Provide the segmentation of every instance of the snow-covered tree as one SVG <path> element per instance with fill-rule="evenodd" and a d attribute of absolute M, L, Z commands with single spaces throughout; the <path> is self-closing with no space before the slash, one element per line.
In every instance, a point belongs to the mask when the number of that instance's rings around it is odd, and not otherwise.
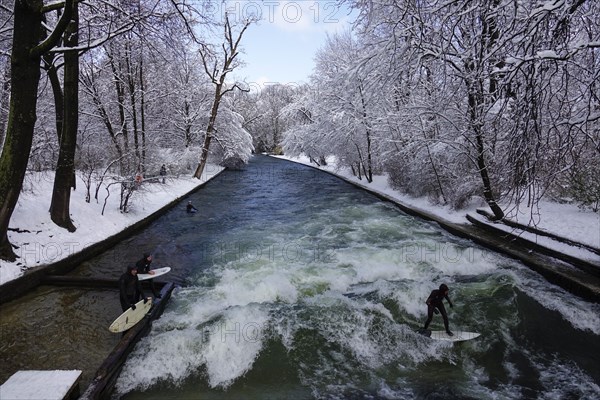
<path fill-rule="evenodd" d="M 317 68 L 309 89 L 315 94 L 300 101 L 297 97 L 286 109 L 288 117 L 300 109 L 310 110 L 310 123 L 299 121 L 288 129 L 285 139 L 286 151 L 298 152 L 308 146 L 337 156 L 341 163 L 363 171 L 369 153 L 388 172 L 394 184 L 409 192 L 460 206 L 475 195 L 484 198 L 496 218 L 503 218 L 503 211 L 497 204 L 497 199 L 522 201 L 527 194 L 530 205 L 548 192 L 595 197 L 593 173 L 588 173 L 580 153 L 598 158 L 598 62 L 599 4 L 593 1 L 529 2 L 477 1 L 431 2 L 354 0 L 350 2 L 360 13 L 352 36 L 335 35 L 317 56 Z M 573 184 L 581 176 L 589 185 Z M 374 146 L 368 153 L 368 138 Z"/>
<path fill-rule="evenodd" d="M 242 90 L 238 83 L 230 84 L 226 83 L 227 75 L 239 65 L 239 59 L 240 43 L 246 30 L 254 20 L 251 18 L 243 21 L 237 33 L 227 14 L 225 14 L 225 20 L 223 25 L 224 37 L 224 41 L 218 51 L 214 46 L 204 45 L 201 46 L 200 54 L 205 72 L 214 86 L 214 94 L 209 117 L 205 132 L 198 165 L 193 177 L 200 179 L 209 156 L 209 151 L 212 140 L 218 135 L 216 128 L 216 123 L 221 102 L 226 95 L 230 92 L 237 89 Z"/>
<path fill-rule="evenodd" d="M 14 5 L 13 44 L 11 56 L 11 93 L 8 120 L 2 154 L 0 158 L 0 258 L 13 261 L 16 257 L 7 236 L 8 224 L 21 190 L 30 154 L 35 126 L 38 86 L 40 78 L 40 67 L 41 57 L 55 47 L 67 27 L 72 15 L 73 0 L 65 0 L 64 11 L 49 35 L 41 42 L 43 26 L 43 16 L 46 11 L 40 1 L 15 1 Z"/>
<path fill-rule="evenodd" d="M 217 146 L 213 146 L 212 155 L 216 163 L 226 167 L 239 168 L 248 161 L 254 149 L 252 142 L 253 138 L 244 127 L 244 120 L 243 116 L 235 111 L 232 106 L 232 99 L 226 96 L 222 101 L 217 119 L 215 123 L 215 134 L 214 138 Z"/>
<path fill-rule="evenodd" d="M 311 79 L 309 93 L 301 96 L 298 103 L 287 108 L 286 112 L 289 117 L 296 118 L 296 123 L 292 124 L 285 135 L 286 150 L 294 152 L 301 148 L 307 149 L 299 141 L 309 144 L 314 142 L 336 155 L 341 164 L 350 167 L 356 175 L 371 182 L 373 174 L 381 170 L 380 155 L 380 137 L 375 127 L 381 106 L 381 99 L 379 73 L 373 64 L 373 60 L 364 60 L 361 56 L 361 44 L 348 32 L 329 36 L 324 46 L 317 52 L 315 72 Z"/>

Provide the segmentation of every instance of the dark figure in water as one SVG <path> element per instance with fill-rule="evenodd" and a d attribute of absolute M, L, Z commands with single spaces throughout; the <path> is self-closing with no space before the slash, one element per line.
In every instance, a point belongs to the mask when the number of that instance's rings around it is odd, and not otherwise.
<path fill-rule="evenodd" d="M 188 201 L 188 203 L 186 207 L 186 211 L 189 213 L 193 213 L 197 212 L 197 210 L 193 205 L 191 201 Z"/>
<path fill-rule="evenodd" d="M 447 313 L 443 303 L 443 299 L 447 300 L 450 307 L 454 307 L 452 303 L 448 296 L 449 290 L 446 284 L 441 284 L 438 290 L 433 290 L 426 301 L 428 308 L 428 317 L 425 323 L 423 330 L 427 330 L 428 327 L 431 322 L 433 317 L 433 313 L 441 313 L 446 331 L 449 336 L 453 336 L 453 333 L 449 329 L 449 323 Z"/>

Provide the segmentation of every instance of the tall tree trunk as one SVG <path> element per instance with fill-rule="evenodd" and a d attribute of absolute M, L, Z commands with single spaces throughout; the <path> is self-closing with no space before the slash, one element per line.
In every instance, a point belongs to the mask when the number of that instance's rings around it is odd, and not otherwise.
<path fill-rule="evenodd" d="M 232 88 L 223 90 L 227 74 L 235 68 L 233 64 L 238 52 L 238 47 L 245 31 L 250 24 L 250 20 L 247 21 L 236 39 L 233 38 L 231 26 L 227 14 L 225 16 L 225 42 L 222 47 L 224 51 L 224 61 L 219 73 L 219 68 L 212 68 L 208 66 L 207 55 L 203 50 L 200 53 L 205 71 L 215 85 L 215 93 L 211 113 L 207 127 L 203 145 L 201 151 L 199 163 L 193 177 L 200 179 L 206 164 L 209 152 L 209 148 L 215 131 L 215 127 L 219 106 L 223 95 L 237 87 L 235 84 Z"/>
<path fill-rule="evenodd" d="M 478 151 L 477 162 L 478 167 L 480 175 L 482 179 L 484 190 L 484 197 L 488 205 L 494 214 L 496 220 L 500 220 L 504 218 L 504 213 L 503 211 L 496 202 L 495 197 L 492 190 L 491 181 L 489 177 L 487 166 L 485 161 L 484 152 L 483 138 L 481 133 L 476 133 L 477 151 Z"/>
<path fill-rule="evenodd" d="M 13 26 L 13 43 L 11 57 L 11 94 L 6 136 L 0 159 L 0 258 L 13 262 L 17 258 L 7 237 L 8 225 L 21 191 L 31 149 L 36 118 L 37 98 L 37 92 L 40 76 L 40 63 L 42 54 L 46 52 L 57 42 L 71 17 L 70 11 L 65 11 L 52 34 L 45 42 L 39 43 L 42 32 L 42 12 L 43 2 L 39 0 L 20 0 L 14 2 Z M 65 8 L 72 7 L 73 0 L 67 0 Z"/>
<path fill-rule="evenodd" d="M 215 125 L 221 98 L 221 93 L 223 82 L 220 82 L 216 86 L 215 91 L 215 95 L 207 128 L 203 144 L 201 151 L 200 160 L 196 170 L 193 176 L 200 180 L 208 158 L 210 144 L 214 133 Z M 225 76 L 223 74 L 223 81 Z"/>
<path fill-rule="evenodd" d="M 8 116 L 8 107 L 10 96 L 10 59 L 7 58 L 5 64 L 4 75 L 2 78 L 0 89 L 0 148 L 4 142 L 4 136 L 6 128 Z"/>
<path fill-rule="evenodd" d="M 488 93 L 492 99 L 495 98 L 497 89 L 496 82 L 491 82 L 487 79 L 489 72 L 485 70 L 488 66 L 481 56 L 481 54 L 476 54 L 464 58 L 464 67 L 465 75 L 464 80 L 467 90 L 468 112 L 469 124 L 475 136 L 475 149 L 477 154 L 476 159 L 478 171 L 482 180 L 484 198 L 494 215 L 495 219 L 500 220 L 504 218 L 504 213 L 500 206 L 497 204 L 493 190 L 485 155 L 486 151 L 485 147 L 483 110 L 485 106 L 484 95 L 485 97 L 484 82 L 488 81 L 488 89 L 495 91 L 492 93 Z M 496 43 L 498 36 L 495 17 L 488 15 L 484 15 L 483 28 L 482 26 L 483 34 L 479 39 L 488 56 L 494 53 L 494 44 Z M 494 0 L 488 4 L 493 8 L 497 8 L 499 1 Z"/>
<path fill-rule="evenodd" d="M 55 120 L 56 126 L 57 142 L 60 143 L 60 139 L 63 127 L 64 109 L 64 99 L 62 87 L 55 62 L 57 58 L 57 54 L 53 52 L 49 52 L 43 55 L 43 66 L 50 81 L 51 86 L 54 98 L 55 110 Z M 46 15 L 43 15 L 43 23 L 47 23 Z M 60 9 L 57 12 L 57 17 L 60 17 Z"/>
<path fill-rule="evenodd" d="M 143 68 L 143 56 L 144 55 L 140 54 L 140 67 L 139 71 L 140 89 L 140 103 L 141 133 L 141 163 L 145 171 L 146 161 L 146 138 L 145 131 L 146 133 L 145 114 L 145 90 Z"/>
<path fill-rule="evenodd" d="M 137 75 L 133 66 L 133 58 L 129 42 L 127 46 L 125 61 L 126 65 L 126 80 L 129 93 L 130 113 L 131 113 L 134 150 L 136 161 L 136 172 L 143 173 L 145 168 L 143 164 L 142 164 L 140 148 L 138 126 L 137 108 L 136 89 L 136 83 Z"/>
<path fill-rule="evenodd" d="M 112 54 L 107 50 L 107 56 L 108 56 L 113 74 L 118 103 L 117 104 L 119 119 L 119 124 L 120 128 L 116 135 L 122 133 L 123 154 L 129 154 L 128 127 L 125 110 L 125 92 L 121 69 L 116 63 Z M 129 166 L 129 157 L 123 157 L 120 164 L 121 170 L 121 174 L 127 174 L 131 172 L 131 168 Z"/>
<path fill-rule="evenodd" d="M 65 52 L 64 81 L 64 121 L 60 141 L 59 156 L 56 171 L 50 209 L 51 218 L 53 222 L 71 232 L 77 230 L 70 217 L 70 195 L 75 183 L 74 161 L 76 148 L 78 124 L 79 55 L 77 50 L 70 50 Z M 66 47 L 76 48 L 78 44 L 78 2 L 73 2 L 72 18 L 65 32 L 64 43 Z"/>
<path fill-rule="evenodd" d="M 54 64 L 55 57 L 54 53 L 47 53 L 43 58 L 47 75 L 50 81 L 54 98 L 55 110 L 55 116 L 57 137 L 59 144 L 63 128 L 64 108 L 64 97 L 62 88 L 58 74 L 58 70 Z"/>
<path fill-rule="evenodd" d="M 477 166 L 483 185 L 483 190 L 484 198 L 497 220 L 504 218 L 504 212 L 497 203 L 494 196 L 485 158 L 485 150 L 483 133 L 479 116 L 478 111 L 481 103 L 476 92 L 477 88 L 470 87 L 468 97 L 470 123 L 475 135 L 477 156 Z"/>
<path fill-rule="evenodd" d="M 93 73 L 82 76 L 82 80 L 92 98 L 98 112 L 103 122 L 106 127 L 112 142 L 114 145 L 117 152 L 118 159 L 123 158 L 124 152 L 119 141 L 118 137 L 107 110 L 102 101 Z"/>
<path fill-rule="evenodd" d="M 14 10 L 14 28 L 13 45 L 11 59 L 11 93 L 6 137 L 0 160 L 0 258 L 13 261 L 17 258 L 7 237 L 8 224 L 21 190 L 31 148 L 34 126 L 36 120 L 37 90 L 40 77 L 39 59 L 30 55 L 31 50 L 38 42 L 41 32 L 41 1 L 28 3 L 23 1 L 15 1 Z"/>
<path fill-rule="evenodd" d="M 192 144 L 192 125 L 190 121 L 191 121 L 190 112 L 190 106 L 189 102 L 185 99 L 184 106 L 184 119 L 185 123 L 184 138 L 184 147 L 187 148 Z"/>
<path fill-rule="evenodd" d="M 367 117 L 367 109 L 362 87 L 362 82 L 358 87 L 361 100 L 363 122 L 365 126 L 367 146 L 367 170 L 364 171 L 366 179 L 370 184 L 372 181 L 372 161 L 371 138 L 371 131 Z"/>

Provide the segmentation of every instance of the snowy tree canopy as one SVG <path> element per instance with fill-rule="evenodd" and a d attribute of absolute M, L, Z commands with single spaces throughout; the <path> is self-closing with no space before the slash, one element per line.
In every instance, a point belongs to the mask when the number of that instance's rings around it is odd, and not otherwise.
<path fill-rule="evenodd" d="M 317 67 L 309 85 L 297 91 L 293 101 L 284 109 L 289 127 L 283 137 L 284 150 L 293 154 L 304 153 L 315 160 L 332 155 L 358 175 L 369 178 L 369 171 L 386 170 L 394 187 L 414 195 L 428 195 L 434 201 L 447 202 L 459 207 L 474 197 L 483 197 L 498 219 L 504 216 L 496 201 L 535 204 L 544 194 L 569 199 L 597 208 L 600 201 L 600 121 L 599 74 L 600 3 L 593 1 L 506 2 L 498 0 L 417 2 L 400 0 L 353 0 L 348 3 L 360 12 L 353 31 L 332 36 L 317 55 Z"/>

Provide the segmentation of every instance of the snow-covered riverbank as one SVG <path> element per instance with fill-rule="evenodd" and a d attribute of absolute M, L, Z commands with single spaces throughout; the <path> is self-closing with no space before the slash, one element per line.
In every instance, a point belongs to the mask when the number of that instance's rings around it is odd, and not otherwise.
<path fill-rule="evenodd" d="M 20 197 L 9 226 L 9 239 L 16 248 L 15 252 L 19 257 L 15 263 L 0 261 L 0 285 L 23 275 L 30 268 L 56 262 L 99 242 L 119 232 L 154 213 L 173 201 L 184 196 L 220 173 L 224 168 L 214 165 L 207 165 L 200 181 L 189 176 L 167 177 L 165 183 L 147 181 L 131 196 L 129 211 L 123 214 L 119 209 L 120 197 L 118 186 L 111 187 L 110 194 L 104 187 L 100 189 L 97 202 L 94 198 L 93 187 L 91 203 L 85 203 L 85 187 L 79 179 L 77 190 L 72 192 L 70 207 L 72 218 L 77 230 L 71 233 L 57 226 L 51 221 L 49 213 L 54 174 L 49 172 L 44 172 L 27 175 L 23 192 Z"/>

